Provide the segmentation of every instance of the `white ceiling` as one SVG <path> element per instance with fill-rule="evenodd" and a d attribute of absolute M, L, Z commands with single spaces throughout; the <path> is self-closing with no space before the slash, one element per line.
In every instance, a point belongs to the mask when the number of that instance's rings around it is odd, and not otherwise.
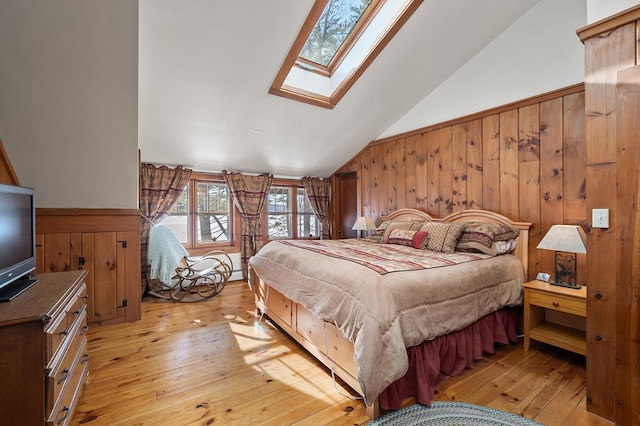
<path fill-rule="evenodd" d="M 142 161 L 172 165 L 181 164 L 200 171 L 218 172 L 224 169 L 252 173 L 268 172 L 281 177 L 328 176 L 396 122 L 534 5 L 539 0 L 426 0 L 336 107 L 332 111 L 268 94 L 268 91 L 314 0 L 139 0 L 139 143 Z"/>

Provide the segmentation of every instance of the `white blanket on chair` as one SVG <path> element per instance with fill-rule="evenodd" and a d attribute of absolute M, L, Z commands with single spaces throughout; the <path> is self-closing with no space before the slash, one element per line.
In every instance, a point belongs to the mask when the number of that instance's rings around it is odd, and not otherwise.
<path fill-rule="evenodd" d="M 150 266 L 150 279 L 157 279 L 163 283 L 170 284 L 172 278 L 175 274 L 176 269 L 180 264 L 183 258 L 190 255 L 171 230 L 165 226 L 159 225 L 154 225 L 150 230 L 147 260 Z"/>

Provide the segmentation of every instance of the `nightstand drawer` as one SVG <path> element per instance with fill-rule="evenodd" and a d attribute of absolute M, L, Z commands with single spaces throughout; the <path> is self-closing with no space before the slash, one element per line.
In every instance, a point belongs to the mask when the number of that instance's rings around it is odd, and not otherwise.
<path fill-rule="evenodd" d="M 562 295 L 543 292 L 539 292 L 534 290 L 529 290 L 529 303 L 532 305 L 538 306 L 583 317 L 586 317 L 586 300 L 567 297 Z"/>

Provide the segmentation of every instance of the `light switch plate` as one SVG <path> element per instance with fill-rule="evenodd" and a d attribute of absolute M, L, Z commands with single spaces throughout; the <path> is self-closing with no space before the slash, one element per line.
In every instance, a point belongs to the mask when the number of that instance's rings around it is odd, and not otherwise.
<path fill-rule="evenodd" d="M 592 228 L 609 228 L 609 209 L 592 209 Z"/>

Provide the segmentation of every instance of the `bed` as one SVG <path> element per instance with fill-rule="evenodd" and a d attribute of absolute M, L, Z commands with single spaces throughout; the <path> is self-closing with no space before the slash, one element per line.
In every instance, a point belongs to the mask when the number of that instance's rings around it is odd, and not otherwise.
<path fill-rule="evenodd" d="M 267 316 L 364 398 L 369 416 L 377 417 L 379 407 L 396 410 L 404 397 L 415 395 L 420 403 L 429 404 L 438 382 L 448 375 L 458 374 L 486 352 L 492 352 L 494 341 L 505 343 L 515 338 L 514 316 L 507 310 L 522 303 L 522 284 L 527 276 L 529 223 L 513 221 L 501 215 L 486 210 L 467 210 L 439 219 L 415 209 L 401 209 L 381 218 L 381 224 L 371 239 L 272 241 L 251 258 L 249 283 L 255 294 L 257 311 Z M 496 255 L 496 247 L 511 253 Z"/>

